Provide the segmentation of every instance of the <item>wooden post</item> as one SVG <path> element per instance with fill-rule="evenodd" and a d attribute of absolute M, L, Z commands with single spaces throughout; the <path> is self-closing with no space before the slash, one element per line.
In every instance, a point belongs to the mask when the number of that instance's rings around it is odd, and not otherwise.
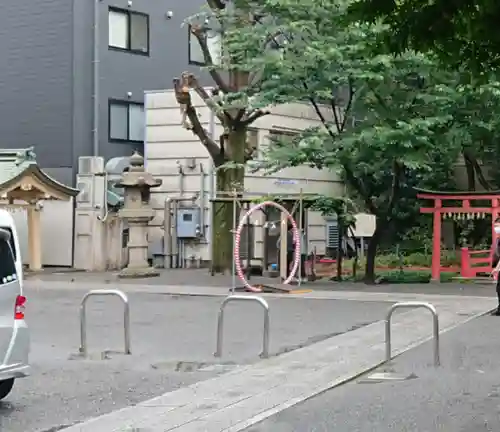
<path fill-rule="evenodd" d="M 40 211 L 36 209 L 34 204 L 28 206 L 27 211 L 28 233 L 29 261 L 29 269 L 32 271 L 40 271 L 42 268 L 41 226 L 40 220 L 41 216 Z"/>
<path fill-rule="evenodd" d="M 432 280 L 436 282 L 440 282 L 440 264 L 441 242 L 441 211 L 442 203 L 441 199 L 435 199 L 434 205 L 433 222 L 433 242 L 432 261 L 431 276 Z"/>
<path fill-rule="evenodd" d="M 287 267 L 287 254 L 288 220 L 286 214 L 282 212 L 281 214 L 280 233 L 280 277 L 283 281 L 288 278 L 289 270 Z"/>
<path fill-rule="evenodd" d="M 500 236 L 495 233 L 495 222 L 499 214 L 498 212 L 499 200 L 496 198 L 492 198 L 491 203 L 492 211 L 491 209 L 492 225 L 492 255 L 494 251 L 499 237 Z"/>

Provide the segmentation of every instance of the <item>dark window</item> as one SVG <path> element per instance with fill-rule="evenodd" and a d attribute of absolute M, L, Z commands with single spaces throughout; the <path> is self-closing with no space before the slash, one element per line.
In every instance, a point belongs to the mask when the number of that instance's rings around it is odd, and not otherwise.
<path fill-rule="evenodd" d="M 1 285 L 17 280 L 17 276 L 14 255 L 10 242 L 4 240 L 0 238 L 0 285 Z"/>
<path fill-rule="evenodd" d="M 14 257 L 15 258 L 17 258 L 17 252 L 15 246 L 13 233 L 11 229 L 7 227 L 0 227 L 2 229 L 6 231 L 10 234 L 10 245 L 12 249 Z"/>
<path fill-rule="evenodd" d="M 117 142 L 144 142 L 144 128 L 145 122 L 144 109 L 144 105 L 141 103 L 118 100 L 109 100 L 109 140 Z"/>
<path fill-rule="evenodd" d="M 113 49 L 146 55 L 149 55 L 149 16 L 145 14 L 128 10 L 113 8 L 109 8 L 108 22 L 109 30 L 109 47 Z"/>

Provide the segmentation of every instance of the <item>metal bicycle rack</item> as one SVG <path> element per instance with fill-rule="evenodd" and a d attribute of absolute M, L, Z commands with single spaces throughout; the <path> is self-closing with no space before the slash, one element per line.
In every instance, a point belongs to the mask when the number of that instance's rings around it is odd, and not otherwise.
<path fill-rule="evenodd" d="M 405 308 L 425 308 L 431 312 L 433 320 L 433 333 L 434 355 L 434 364 L 437 368 L 440 364 L 439 328 L 439 323 L 438 314 L 435 308 L 432 304 L 423 302 L 403 302 L 399 303 L 396 303 L 390 307 L 385 320 L 385 341 L 386 363 L 392 359 L 391 332 L 391 319 L 396 309 Z"/>
<path fill-rule="evenodd" d="M 131 354 L 130 331 L 130 311 L 128 297 L 122 291 L 116 290 L 91 290 L 83 298 L 80 305 L 80 346 L 79 351 L 85 358 L 88 354 L 87 345 L 86 312 L 86 304 L 89 298 L 93 296 L 114 296 L 118 297 L 122 300 L 124 307 L 124 353 L 128 355 Z"/>
<path fill-rule="evenodd" d="M 263 341 L 263 350 L 259 357 L 265 358 L 269 358 L 269 343 L 270 339 L 269 335 L 270 327 L 270 318 L 269 305 L 262 297 L 254 296 L 248 296 L 230 295 L 223 300 L 218 314 L 217 333 L 217 342 L 216 351 L 214 355 L 216 357 L 221 357 L 223 345 L 223 334 L 224 312 L 227 304 L 234 301 L 242 301 L 255 302 L 261 305 L 264 310 L 264 318 Z"/>

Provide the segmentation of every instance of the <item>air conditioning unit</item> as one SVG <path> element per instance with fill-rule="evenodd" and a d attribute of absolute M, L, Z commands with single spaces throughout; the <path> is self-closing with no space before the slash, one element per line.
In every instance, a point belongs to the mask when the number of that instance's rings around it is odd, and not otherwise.
<path fill-rule="evenodd" d="M 326 246 L 327 248 L 336 249 L 338 248 L 339 240 L 339 229 L 338 222 L 336 221 L 327 221 L 326 226 Z"/>
<path fill-rule="evenodd" d="M 78 157 L 78 174 L 85 175 L 102 173 L 104 170 L 104 159 L 101 157 Z"/>
<path fill-rule="evenodd" d="M 130 157 L 116 157 L 107 161 L 105 168 L 106 173 L 111 174 L 113 174 L 122 175 L 126 169 L 130 167 Z"/>

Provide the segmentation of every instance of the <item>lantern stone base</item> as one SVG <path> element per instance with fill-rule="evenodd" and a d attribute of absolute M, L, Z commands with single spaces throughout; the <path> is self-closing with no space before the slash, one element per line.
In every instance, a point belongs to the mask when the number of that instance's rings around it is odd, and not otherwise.
<path fill-rule="evenodd" d="M 152 267 L 132 268 L 127 267 L 121 270 L 118 274 L 118 278 L 127 279 L 125 278 L 131 279 L 138 278 L 136 279 L 142 278 L 155 277 L 159 276 L 160 272 L 156 269 Z"/>

